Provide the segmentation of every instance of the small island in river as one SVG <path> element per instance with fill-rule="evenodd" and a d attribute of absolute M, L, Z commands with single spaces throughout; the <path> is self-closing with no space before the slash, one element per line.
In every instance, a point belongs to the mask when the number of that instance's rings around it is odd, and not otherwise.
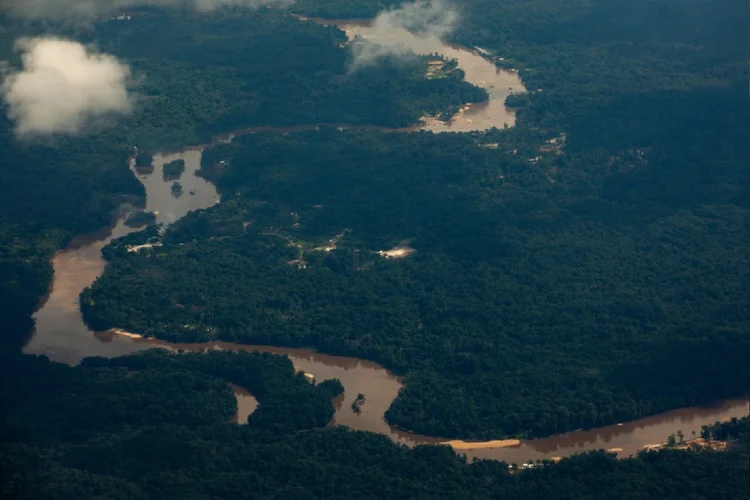
<path fill-rule="evenodd" d="M 163 164 L 163 177 L 165 181 L 173 180 L 177 180 L 181 177 L 185 170 L 185 159 L 178 159 L 167 163 Z"/>
<path fill-rule="evenodd" d="M 153 158 L 151 154 L 141 152 L 136 156 L 135 161 L 135 168 L 137 172 L 143 174 L 147 174 L 153 172 L 154 168 L 153 162 Z"/>
<path fill-rule="evenodd" d="M 361 413 L 361 408 L 360 408 L 365 402 L 365 398 L 364 394 L 360 393 L 359 393 L 354 401 L 351 406 L 352 407 L 352 411 L 357 414 Z"/>
<path fill-rule="evenodd" d="M 156 215 L 153 211 L 137 210 L 128 215 L 124 223 L 127 227 L 136 228 L 154 224 L 156 223 Z"/>

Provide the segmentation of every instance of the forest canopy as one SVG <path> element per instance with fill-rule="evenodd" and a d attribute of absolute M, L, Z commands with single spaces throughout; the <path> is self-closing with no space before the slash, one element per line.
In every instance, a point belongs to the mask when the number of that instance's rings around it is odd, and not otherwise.
<path fill-rule="evenodd" d="M 283 357 L 227 353 L 184 355 L 153 352 L 111 360 L 95 358 L 73 368 L 17 352 L 34 325 L 30 315 L 53 280 L 50 257 L 75 235 L 107 227 L 122 202 L 143 206 L 144 189 L 126 167 L 135 145 L 147 161 L 151 152 L 210 141 L 212 135 L 238 128 L 304 125 L 321 130 L 281 135 L 260 133 L 205 150 L 201 172 L 223 191 L 220 205 L 191 214 L 161 234 L 155 225 L 103 249 L 109 264 L 103 276 L 81 296 L 81 307 L 92 328 L 120 327 L 174 341 L 229 340 L 300 346 L 376 360 L 405 377 L 405 387 L 387 414 L 388 422 L 428 434 L 469 438 L 532 437 L 618 422 L 678 407 L 748 394 L 747 248 L 750 172 L 746 6 L 727 0 L 654 0 L 565 2 L 514 0 L 465 0 L 451 41 L 478 48 L 501 69 L 516 69 L 530 93 L 506 101 L 517 109 L 516 127 L 468 134 L 390 134 L 360 130 L 337 131 L 337 124 L 402 127 L 488 97 L 454 71 L 449 78 L 425 79 L 426 59 L 385 58 L 379 65 L 351 73 L 345 34 L 273 9 L 224 9 L 208 15 L 153 8 L 128 20 L 97 20 L 88 29 L 0 18 L 0 55 L 18 66 L 15 38 L 50 33 L 90 44 L 130 65 L 138 85 L 135 111 L 109 128 L 38 143 L 18 142 L 4 107 L 0 119 L 0 393 L 0 495 L 21 498 L 369 498 L 748 498 L 748 419 L 720 423 L 703 429 L 703 437 L 732 440 L 727 452 L 667 449 L 621 460 L 600 450 L 513 475 L 505 464 L 485 460 L 469 464 L 446 447 L 403 448 L 378 435 L 328 427 L 340 383 L 311 384 Z M 297 0 L 293 12 L 312 16 L 370 18 L 397 0 Z M 244 426 L 227 424 L 235 409 L 229 382 L 251 389 L 261 404 Z M 127 253 L 125 243 L 160 238 L 159 248 Z"/>
<path fill-rule="evenodd" d="M 264 385 L 280 391 L 316 391 L 317 387 L 295 377 L 287 360 L 275 356 L 216 353 L 183 356 L 149 352 L 118 360 L 88 359 L 82 366 L 70 367 L 50 362 L 44 357 L 3 355 L 0 365 L 0 395 L 7 404 L 0 422 L 0 489 L 4 498 L 63 499 L 97 498 L 118 499 L 234 499 L 246 496 L 274 499 L 414 498 L 419 499 L 535 498 L 542 494 L 562 500 L 636 498 L 641 499 L 744 498 L 748 491 L 748 419 L 735 422 L 728 452 L 664 450 L 622 460 L 600 450 L 513 474 L 506 463 L 480 460 L 469 464 L 445 446 L 420 446 L 410 450 L 374 433 L 350 431 L 339 427 L 298 431 L 269 428 L 257 420 L 245 425 L 227 424 L 235 405 L 226 381 L 242 379 L 257 389 Z M 285 412 L 311 413 L 322 398 L 301 399 Z"/>
<path fill-rule="evenodd" d="M 622 20 L 634 28 L 581 35 L 582 25 L 615 19 L 619 8 L 598 1 L 587 13 L 576 7 L 555 22 L 553 5 L 541 18 L 528 11 L 490 43 L 485 26 L 497 13 L 521 8 L 517 1 L 501 2 L 485 20 L 472 17 L 483 2 L 468 3 L 469 21 L 480 27 L 473 41 L 495 54 L 508 50 L 530 90 L 514 128 L 471 134 L 383 134 L 375 132 L 322 130 L 288 135 L 254 134 L 204 152 L 203 172 L 225 195 L 220 205 L 187 217 L 168 231 L 160 250 L 131 254 L 112 251 L 109 269 L 80 300 L 86 319 L 96 328 L 118 327 L 171 340 L 203 341 L 213 339 L 314 347 L 327 352 L 367 357 L 408 376 L 406 387 L 387 415 L 390 422 L 424 433 L 460 437 L 537 436 L 631 419 L 681 406 L 742 394 L 748 378 L 745 291 L 748 273 L 743 247 L 747 231 L 750 144 L 745 65 L 726 44 L 739 40 L 730 17 L 721 17 L 728 29 L 716 40 L 700 31 L 694 50 L 672 53 L 672 44 L 685 42 L 677 27 L 639 43 L 645 20 L 628 15 Z M 377 253 L 401 245 L 417 251 L 401 261 Z M 692 26 L 705 10 L 694 2 L 679 26 Z M 582 47 L 599 57 L 573 57 Z M 470 33 L 460 29 L 453 35 L 469 42 Z M 669 19 L 676 15 L 666 3 L 661 12 Z M 714 61 L 705 58 L 714 48 L 722 56 Z M 642 67 L 660 68 L 652 79 Z M 536 22 L 533 31 L 518 28 Z"/>
<path fill-rule="evenodd" d="M 548 166 L 525 164 L 503 148 L 480 147 L 487 137 L 422 133 L 401 135 L 327 130 L 286 135 L 252 134 L 206 151 L 202 160 L 224 194 L 220 205 L 187 216 L 167 230 L 161 247 L 136 253 L 123 251 L 117 242 L 106 252 L 110 261 L 103 276 L 80 298 L 85 319 L 96 329 L 120 328 L 173 341 L 231 340 L 245 343 L 315 347 L 325 352 L 369 358 L 406 375 L 406 387 L 387 414 L 388 421 L 425 434 L 463 437 L 538 436 L 629 420 L 673 408 L 742 394 L 748 375 L 743 286 L 747 277 L 746 259 L 736 250 L 741 244 L 747 210 L 732 204 L 706 204 L 675 210 L 668 199 L 651 208 L 655 200 L 623 200 L 611 195 L 611 187 L 623 174 L 604 165 L 590 174 L 592 156 L 570 155 L 550 183 Z M 417 251 L 402 259 L 392 259 L 377 253 L 401 244 Z"/>
<path fill-rule="evenodd" d="M 42 141 L 19 141 L 14 134 L 14 124 L 6 118 L 7 107 L 0 108 L 0 269 L 4 278 L 0 284 L 0 302 L 7 305 L 0 314 L 0 338 L 18 344 L 33 326 L 29 317 L 51 280 L 50 256 L 74 235 L 96 231 L 110 224 L 117 207 L 124 202 L 143 203 L 144 189 L 127 168 L 127 160 L 136 145 L 140 152 L 135 160 L 150 166 L 150 152 L 209 141 L 213 135 L 244 127 L 302 125 L 323 122 L 399 126 L 413 125 L 424 115 L 445 113 L 462 103 L 486 100 L 486 92 L 463 81 L 460 70 L 444 80 L 426 79 L 426 60 L 417 57 L 406 61 L 385 58 L 380 66 L 349 73 L 350 49 L 344 45 L 347 36 L 338 29 L 299 20 L 285 12 L 274 10 L 244 11 L 222 10 L 208 15 L 151 10 L 128 21 L 104 20 L 94 23 L 89 30 L 77 30 L 65 25 L 46 24 L 46 35 L 53 34 L 90 44 L 128 64 L 136 80 L 134 113 L 118 119 L 114 127 L 94 128 L 84 135 L 57 137 Z M 41 26 L 0 18 L 0 48 L 17 65 L 19 56 L 11 51 L 15 39 L 41 34 Z"/>

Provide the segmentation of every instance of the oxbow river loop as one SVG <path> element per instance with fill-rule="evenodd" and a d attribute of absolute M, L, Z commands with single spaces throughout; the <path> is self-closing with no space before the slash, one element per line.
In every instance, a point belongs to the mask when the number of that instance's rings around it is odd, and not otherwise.
<path fill-rule="evenodd" d="M 79 294 L 101 274 L 105 266 L 100 250 L 114 239 L 135 231 L 119 219 L 113 227 L 74 239 L 67 248 L 56 253 L 52 260 L 55 275 L 50 291 L 35 314 L 36 330 L 24 352 L 46 355 L 54 361 L 75 364 L 87 356 L 118 356 L 156 347 L 194 351 L 217 348 L 271 352 L 289 356 L 297 369 L 313 375 L 318 381 L 337 377 L 345 387 L 344 397 L 336 401 L 335 424 L 386 435 L 395 441 L 407 445 L 447 443 L 469 458 L 489 458 L 519 463 L 531 460 L 559 457 L 599 448 L 616 450 L 622 456 L 627 456 L 648 445 L 663 442 L 669 434 L 682 430 L 686 435 L 718 420 L 747 415 L 750 406 L 746 398 L 725 401 L 710 407 L 686 408 L 639 420 L 602 428 L 527 441 L 509 440 L 472 443 L 418 435 L 389 426 L 383 416 L 403 385 L 398 378 L 376 363 L 360 359 L 326 355 L 308 350 L 222 343 L 202 344 L 172 344 L 152 339 L 145 339 L 122 331 L 92 332 L 83 322 L 78 304 Z M 426 118 L 421 126 L 391 131 L 404 132 L 420 129 L 435 131 L 474 131 L 514 124 L 514 113 L 503 104 L 508 93 L 525 91 L 516 73 L 498 70 L 493 63 L 476 52 L 433 39 L 425 40 L 400 29 L 384 34 L 375 32 L 366 24 L 347 21 L 312 21 L 337 24 L 352 38 L 357 35 L 382 43 L 400 43 L 419 53 L 439 53 L 458 62 L 468 81 L 488 89 L 490 101 L 465 108 L 450 123 Z M 181 218 L 191 211 L 209 207 L 221 200 L 214 186 L 194 174 L 200 166 L 201 146 L 172 153 L 157 154 L 154 158 L 154 169 L 151 173 L 133 172 L 145 187 L 147 195 L 146 209 L 157 213 L 157 222 L 168 224 Z M 186 194 L 179 197 L 171 196 L 171 182 L 163 181 L 162 168 L 165 163 L 177 159 L 185 159 L 186 169 L 180 181 Z M 244 420 L 256 405 L 252 397 L 240 388 L 234 388 L 239 402 L 239 421 Z M 272 131 L 287 133 L 316 127 L 307 126 L 279 129 L 263 127 L 238 132 Z M 366 394 L 367 401 L 358 415 L 349 407 L 358 393 Z M 231 140 L 232 134 L 220 140 Z M 342 128 L 346 124 L 331 124 Z"/>

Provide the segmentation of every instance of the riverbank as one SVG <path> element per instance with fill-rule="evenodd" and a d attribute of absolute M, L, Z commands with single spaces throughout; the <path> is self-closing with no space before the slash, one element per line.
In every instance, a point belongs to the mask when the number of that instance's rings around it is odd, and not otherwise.
<path fill-rule="evenodd" d="M 378 364 L 360 359 L 325 355 L 310 350 L 233 344 L 218 342 L 207 344 L 169 344 L 121 330 L 94 333 L 82 323 L 77 296 L 101 274 L 106 264 L 101 255 L 101 248 L 114 238 L 129 233 L 130 229 L 118 223 L 111 232 L 104 231 L 93 238 L 78 239 L 67 249 L 57 253 L 53 259 L 55 279 L 49 298 L 37 314 L 37 332 L 25 351 L 44 354 L 55 360 L 76 364 L 85 356 L 117 356 L 155 347 L 164 347 L 177 350 L 198 351 L 209 349 L 238 349 L 268 352 L 289 356 L 298 370 L 314 374 L 317 380 L 339 378 L 346 389 L 345 398 L 331 425 L 343 425 L 353 429 L 381 433 L 400 443 L 410 446 L 421 444 L 440 444 L 452 440 L 419 435 L 388 425 L 383 417 L 403 386 L 401 380 Z M 687 408 L 623 424 L 532 440 L 506 441 L 499 448 L 497 442 L 456 442 L 455 449 L 470 458 L 490 458 L 517 462 L 566 456 L 593 449 L 621 449 L 619 456 L 634 454 L 648 444 L 663 441 L 665 437 L 681 429 L 688 432 L 727 416 L 741 416 L 747 414 L 748 404 L 745 399 L 729 401 L 712 408 Z M 154 173 L 137 176 L 148 189 L 147 208 L 156 212 L 159 222 L 169 223 L 183 216 L 191 210 L 211 206 L 219 199 L 212 185 L 194 176 L 200 165 L 201 150 L 190 149 L 185 151 L 156 156 Z M 164 163 L 181 158 L 186 160 L 185 182 L 201 182 L 195 186 L 202 196 L 181 197 L 181 201 L 190 200 L 192 204 L 180 204 L 169 192 L 169 183 L 164 182 L 160 170 Z M 357 416 L 348 407 L 357 393 L 367 394 L 368 401 Z"/>
<path fill-rule="evenodd" d="M 54 360 L 75 364 L 87 356 L 117 356 L 159 346 L 177 350 L 196 351 L 211 349 L 238 349 L 268 352 L 289 356 L 298 370 L 314 374 L 318 380 L 337 378 L 342 381 L 346 392 L 344 400 L 331 425 L 344 425 L 353 429 L 381 433 L 400 443 L 412 446 L 419 444 L 439 444 L 452 440 L 419 435 L 388 425 L 383 417 L 403 386 L 401 380 L 378 364 L 360 359 L 325 355 L 310 350 L 259 346 L 247 346 L 219 342 L 207 344 L 169 344 L 121 330 L 94 333 L 83 324 L 78 306 L 78 294 L 104 271 L 105 264 L 100 249 L 114 238 L 129 233 L 130 229 L 118 223 L 112 231 L 100 233 L 97 238 L 79 239 L 68 249 L 57 253 L 53 261 L 56 273 L 52 292 L 46 304 L 37 314 L 37 333 L 25 351 L 45 354 Z M 605 428 L 580 431 L 534 440 L 522 440 L 500 447 L 493 444 L 462 442 L 453 448 L 471 458 L 490 458 L 517 462 L 566 456 L 592 449 L 621 448 L 620 456 L 632 455 L 647 444 L 663 441 L 665 437 L 681 429 L 688 433 L 727 415 L 742 416 L 748 412 L 748 400 L 732 400 L 713 408 L 689 408 Z M 212 185 L 194 176 L 200 165 L 201 150 L 191 149 L 157 157 L 153 174 L 138 175 L 148 190 L 147 209 L 155 211 L 160 222 L 169 223 L 191 210 L 210 206 L 219 199 Z M 183 197 L 179 200 L 190 200 L 193 204 L 183 205 L 169 193 L 169 183 L 164 182 L 160 170 L 164 163 L 180 158 L 186 160 L 185 182 L 202 182 L 196 186 L 202 196 Z M 367 394 L 368 401 L 357 416 L 349 408 L 350 400 L 358 393 Z"/>
<path fill-rule="evenodd" d="M 507 70 L 498 68 L 494 61 L 478 50 L 447 42 L 431 35 L 426 37 L 416 35 L 403 28 L 382 26 L 374 27 L 370 21 L 358 20 L 340 20 L 310 19 L 310 21 L 325 24 L 334 25 L 346 32 L 350 41 L 358 37 L 369 42 L 409 50 L 419 55 L 426 55 L 438 53 L 447 60 L 457 60 L 458 68 L 463 71 L 465 80 L 486 90 L 489 96 L 488 101 L 462 106 L 451 119 L 444 121 L 435 117 L 423 117 L 424 124 L 421 129 L 436 132 L 469 132 L 494 128 L 501 129 L 515 125 L 516 111 L 505 105 L 506 98 L 510 95 L 527 92 L 516 70 Z"/>
<path fill-rule="evenodd" d="M 221 343 L 201 344 L 171 344 L 120 332 L 94 334 L 82 323 L 77 303 L 79 294 L 103 271 L 105 264 L 100 254 L 101 248 L 114 238 L 130 232 L 119 223 L 102 241 L 94 241 L 91 245 L 60 252 L 53 260 L 56 274 L 52 299 L 37 314 L 37 334 L 26 351 L 44 353 L 54 359 L 76 364 L 82 357 L 95 355 L 114 356 L 158 346 L 186 350 L 197 350 L 219 348 L 253 350 L 282 354 L 290 357 L 298 369 L 314 374 L 318 379 L 339 378 L 344 385 L 348 399 L 359 393 L 367 394 L 367 403 L 356 416 L 344 404 L 334 417 L 334 423 L 355 429 L 376 432 L 389 436 L 395 441 L 409 445 L 446 443 L 446 439 L 419 435 L 389 426 L 382 417 L 403 387 L 401 381 L 378 364 L 359 359 L 325 355 L 307 350 Z M 625 424 L 530 441 L 509 441 L 476 442 L 454 442 L 461 451 L 474 458 L 493 458 L 518 457 L 522 460 L 566 455 L 597 448 L 621 449 L 622 454 L 637 451 L 638 447 L 675 432 L 678 419 L 713 418 L 716 409 L 690 408 L 675 412 L 685 412 L 682 417 L 675 415 L 662 422 L 658 419 L 673 412 Z M 154 172 L 135 173 L 147 190 L 147 209 L 157 213 L 157 222 L 169 224 L 193 210 L 210 207 L 220 200 L 212 184 L 196 178 L 194 174 L 200 165 L 202 147 L 195 147 L 154 157 Z M 164 163 L 181 159 L 186 162 L 185 182 L 194 182 L 195 196 L 172 197 L 161 171 Z M 730 412 L 747 412 L 747 400 L 732 400 Z M 289 129 L 265 128 L 248 129 L 245 133 L 264 131 L 288 133 Z M 470 119 L 464 123 L 473 130 L 483 130 L 484 125 Z M 638 424 L 650 430 L 645 433 L 639 433 Z M 231 140 L 231 134 L 224 140 Z"/>
<path fill-rule="evenodd" d="M 416 434 L 389 424 L 382 417 L 403 386 L 397 377 L 375 363 L 359 359 L 321 354 L 311 350 L 215 342 L 204 344 L 173 344 L 117 329 L 99 335 L 119 336 L 128 339 L 141 348 L 161 348 L 186 352 L 203 352 L 214 349 L 265 352 L 288 356 L 292 361 L 296 370 L 314 374 L 317 381 L 337 377 L 345 387 L 344 397 L 339 403 L 331 425 L 343 425 L 353 429 L 380 433 L 388 436 L 395 442 L 409 446 L 425 444 L 449 446 L 469 459 L 492 459 L 520 463 L 527 461 L 559 459 L 590 450 L 605 449 L 625 458 L 650 447 L 650 443 L 661 442 L 669 435 L 681 430 L 687 434 L 693 431 L 699 432 L 702 426 L 747 415 L 750 410 L 750 400 L 743 398 L 729 400 L 712 405 L 674 410 L 662 414 L 600 428 L 575 431 L 550 437 L 528 440 L 508 439 L 484 441 L 453 440 Z M 349 407 L 358 393 L 367 394 L 367 404 L 362 406 L 360 414 L 354 414 Z"/>

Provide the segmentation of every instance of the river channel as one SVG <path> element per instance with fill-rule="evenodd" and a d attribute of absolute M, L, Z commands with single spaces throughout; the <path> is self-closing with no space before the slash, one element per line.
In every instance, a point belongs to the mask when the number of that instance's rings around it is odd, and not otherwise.
<path fill-rule="evenodd" d="M 668 435 L 680 430 L 688 437 L 702 426 L 719 420 L 747 415 L 750 407 L 747 398 L 725 401 L 709 407 L 686 408 L 635 421 L 587 431 L 578 431 L 542 439 L 523 441 L 511 440 L 482 443 L 466 443 L 413 434 L 390 426 L 384 421 L 384 414 L 402 387 L 400 380 L 378 364 L 366 360 L 321 354 L 310 350 L 217 343 L 207 344 L 170 344 L 152 339 L 144 339 L 119 331 L 93 332 L 83 323 L 77 298 L 105 269 L 101 249 L 111 241 L 134 231 L 120 220 L 111 228 L 77 238 L 53 257 L 54 278 L 50 290 L 35 314 L 36 330 L 24 350 L 28 353 L 43 354 L 56 361 L 74 365 L 87 356 L 118 356 L 156 347 L 194 351 L 209 349 L 240 349 L 278 353 L 289 356 L 297 369 L 312 374 L 318 381 L 337 377 L 345 387 L 344 397 L 337 400 L 333 425 L 344 425 L 352 429 L 378 432 L 406 445 L 447 443 L 469 458 L 489 458 L 514 462 L 566 456 L 588 450 L 601 448 L 617 450 L 621 456 L 628 456 L 647 445 L 662 443 Z M 447 57 L 457 59 L 468 81 L 489 89 L 490 101 L 468 108 L 447 123 L 428 120 L 420 128 L 436 131 L 463 131 L 482 130 L 514 123 L 513 113 L 504 106 L 504 98 L 511 92 L 524 90 L 516 73 L 496 70 L 494 64 L 473 51 L 432 40 L 428 43 L 402 30 L 384 34 L 361 24 L 336 22 L 352 39 L 356 33 L 383 43 L 402 43 L 418 52 L 431 53 L 438 52 Z M 168 224 L 195 210 L 209 207 L 221 200 L 213 186 L 194 174 L 200 165 L 202 149 L 196 146 L 179 152 L 154 155 L 154 170 L 149 173 L 132 171 L 144 185 L 147 193 L 146 209 L 157 213 L 157 222 Z M 163 179 L 162 168 L 165 163 L 177 159 L 185 159 L 186 169 L 180 180 L 184 193 L 176 198 L 171 191 L 171 182 Z M 238 403 L 237 421 L 244 421 L 257 405 L 253 397 L 241 388 L 233 387 Z M 358 415 L 350 407 L 357 393 L 365 394 L 367 399 Z M 293 129 L 279 129 L 279 133 L 289 133 Z"/>
<path fill-rule="evenodd" d="M 373 25 L 366 21 L 342 20 L 329 20 L 313 18 L 308 20 L 322 24 L 335 25 L 345 32 L 351 41 L 358 36 L 365 40 L 384 46 L 395 47 L 421 55 L 438 54 L 449 60 L 454 58 L 458 63 L 458 67 L 465 72 L 465 80 L 486 90 L 490 98 L 485 102 L 466 105 L 449 121 L 445 122 L 429 117 L 423 118 L 423 124 L 418 128 L 435 132 L 469 132 L 489 129 L 495 127 L 501 129 L 515 124 L 515 111 L 505 106 L 505 99 L 510 94 L 527 92 L 516 71 L 501 69 L 478 52 L 458 45 L 448 43 L 433 36 L 420 37 L 413 34 L 401 27 L 395 27 L 380 23 Z"/>

